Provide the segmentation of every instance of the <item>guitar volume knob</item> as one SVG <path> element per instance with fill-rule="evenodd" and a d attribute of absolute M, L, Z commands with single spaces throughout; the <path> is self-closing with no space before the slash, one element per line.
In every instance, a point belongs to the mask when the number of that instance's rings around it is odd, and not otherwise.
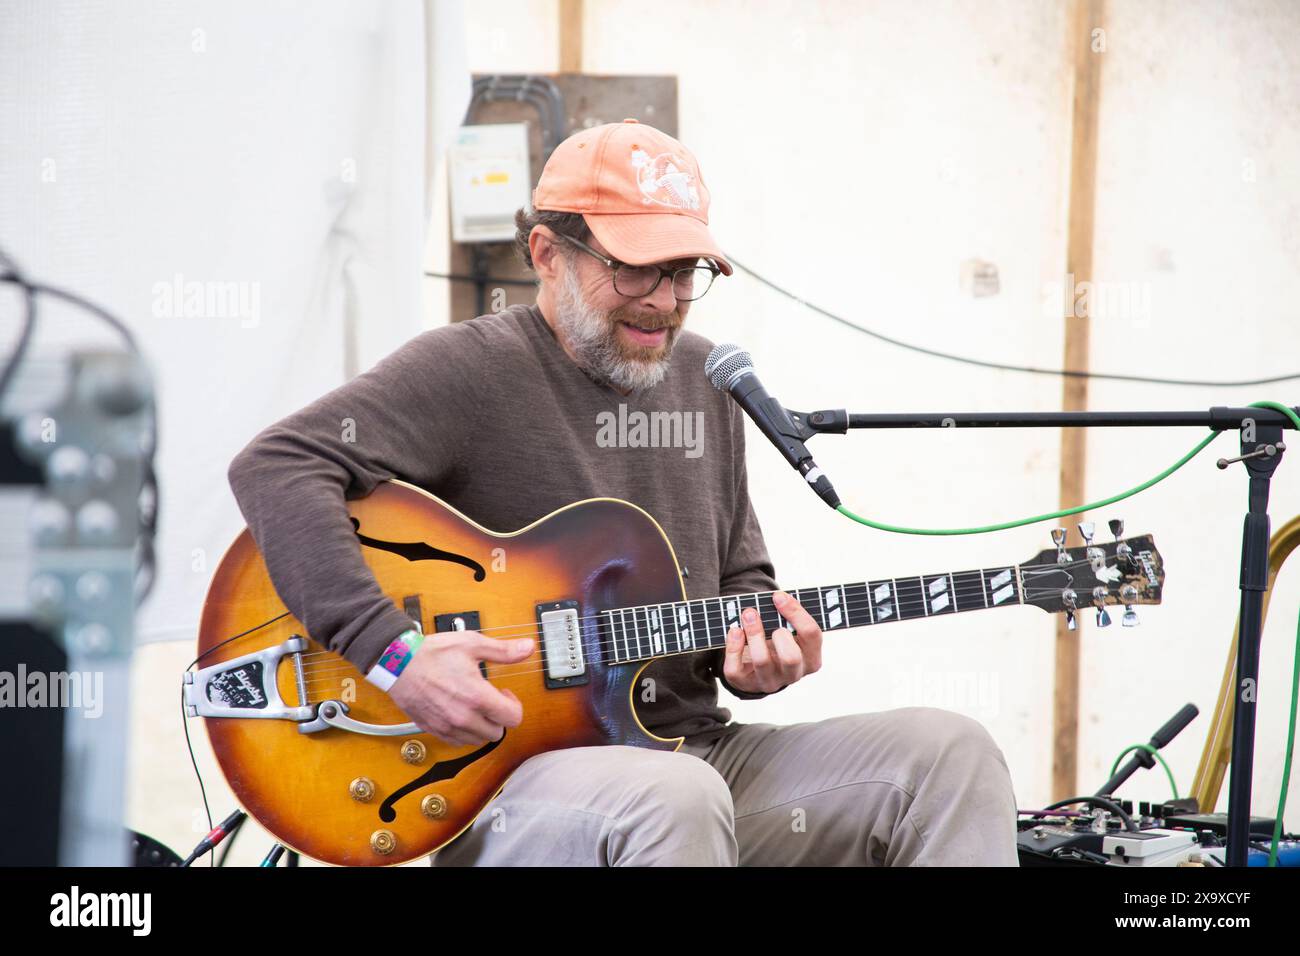
<path fill-rule="evenodd" d="M 440 794 L 430 794 L 423 798 L 420 805 L 421 812 L 427 817 L 431 819 L 440 819 L 446 816 L 448 809 L 448 804 L 446 799 Z"/>
<path fill-rule="evenodd" d="M 402 759 L 409 764 L 420 764 L 426 759 L 427 753 L 427 749 L 423 742 L 412 739 L 404 742 L 400 751 Z"/>
<path fill-rule="evenodd" d="M 362 803 L 370 801 L 375 796 L 375 785 L 369 778 L 363 777 L 358 777 L 351 782 L 349 786 L 349 793 L 353 800 Z"/>
<path fill-rule="evenodd" d="M 390 855 L 396 848 L 396 837 L 390 830 L 382 829 L 373 832 L 370 838 L 370 844 L 372 851 L 378 855 L 385 856 Z"/>

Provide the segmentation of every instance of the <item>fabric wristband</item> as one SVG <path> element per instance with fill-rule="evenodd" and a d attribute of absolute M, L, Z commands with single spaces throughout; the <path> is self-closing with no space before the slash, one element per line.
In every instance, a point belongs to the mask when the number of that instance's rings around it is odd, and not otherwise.
<path fill-rule="evenodd" d="M 386 692 L 391 688 L 423 642 L 425 638 L 418 630 L 408 629 L 391 642 L 381 655 L 376 663 L 366 675 L 366 680 L 375 685 Z"/>

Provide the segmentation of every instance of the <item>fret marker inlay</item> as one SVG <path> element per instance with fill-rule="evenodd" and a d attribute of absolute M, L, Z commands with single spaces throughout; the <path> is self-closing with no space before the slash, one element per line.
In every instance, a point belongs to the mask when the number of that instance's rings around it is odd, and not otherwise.
<path fill-rule="evenodd" d="M 827 625 L 830 628 L 838 628 L 844 623 L 843 610 L 840 605 L 841 599 L 841 588 L 830 588 L 824 593 L 823 598 L 825 604 Z"/>
<path fill-rule="evenodd" d="M 881 584 L 874 590 L 874 596 L 876 608 L 876 620 L 883 620 L 893 615 L 892 590 L 889 584 Z"/>

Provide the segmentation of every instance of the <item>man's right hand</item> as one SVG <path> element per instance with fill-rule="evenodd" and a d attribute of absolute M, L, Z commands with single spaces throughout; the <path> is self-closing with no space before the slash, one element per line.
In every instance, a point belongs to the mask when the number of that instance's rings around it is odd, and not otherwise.
<path fill-rule="evenodd" d="M 522 703 L 511 690 L 497 687 L 484 678 L 479 668 L 479 661 L 491 664 L 514 664 L 526 660 L 532 653 L 534 642 L 530 637 L 508 640 L 488 638 L 476 631 L 452 631 L 428 635 L 387 693 L 420 728 L 452 745 L 463 746 L 499 740 L 506 728 L 518 727 L 523 717 Z"/>

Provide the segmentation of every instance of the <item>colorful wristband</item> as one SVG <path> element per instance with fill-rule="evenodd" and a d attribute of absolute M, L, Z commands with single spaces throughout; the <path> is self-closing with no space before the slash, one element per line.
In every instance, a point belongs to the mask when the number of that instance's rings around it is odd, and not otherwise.
<path fill-rule="evenodd" d="M 424 635 L 414 629 L 408 629 L 390 643 L 366 676 L 366 680 L 387 692 L 396 681 L 424 640 Z"/>

